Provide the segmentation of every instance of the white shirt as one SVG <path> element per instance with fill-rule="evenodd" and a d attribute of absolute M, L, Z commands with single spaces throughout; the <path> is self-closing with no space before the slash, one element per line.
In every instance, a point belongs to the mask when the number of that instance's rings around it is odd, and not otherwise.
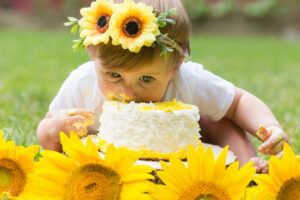
<path fill-rule="evenodd" d="M 204 69 L 202 65 L 194 62 L 188 61 L 190 62 L 183 62 L 177 74 L 169 83 L 162 101 L 168 101 L 175 98 L 186 103 L 198 106 L 200 111 L 200 115 L 205 115 L 211 118 L 212 120 L 217 121 L 223 118 L 232 103 L 235 96 L 235 92 L 233 84 L 223 79 Z M 99 127 L 99 117 L 102 111 L 102 106 L 105 100 L 98 87 L 96 72 L 94 62 L 90 61 L 85 63 L 72 71 L 61 87 L 58 93 L 49 106 L 49 113 L 52 115 L 56 115 L 59 111 L 63 109 L 78 108 L 91 110 L 95 112 L 94 125 L 89 128 L 95 133 Z"/>

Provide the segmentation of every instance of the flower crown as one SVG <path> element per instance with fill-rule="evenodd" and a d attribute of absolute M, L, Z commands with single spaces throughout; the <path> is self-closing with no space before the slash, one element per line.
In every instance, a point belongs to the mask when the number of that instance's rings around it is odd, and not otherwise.
<path fill-rule="evenodd" d="M 126 49 L 137 54 L 143 46 L 151 47 L 160 46 L 162 51 L 161 53 L 166 59 L 167 52 L 172 52 L 176 49 L 180 54 L 184 53 L 182 47 L 175 41 L 168 37 L 168 34 L 163 34 L 159 31 L 159 27 L 165 27 L 167 23 L 175 24 L 174 20 L 167 18 L 169 16 L 176 15 L 176 8 L 168 9 L 167 7 L 157 18 L 152 6 L 147 6 L 141 2 L 136 4 L 133 0 L 125 0 L 119 4 L 114 4 L 112 0 L 97 0 L 92 2 L 90 7 L 81 9 L 80 12 L 83 17 L 79 20 L 73 17 L 68 17 L 69 22 L 64 23 L 65 26 L 73 26 L 70 32 L 76 34 L 79 25 L 80 39 L 74 41 L 73 49 L 78 50 L 81 46 L 84 50 L 88 45 L 97 45 L 100 43 L 108 44 L 111 36 L 113 45 L 122 45 L 122 49 Z"/>

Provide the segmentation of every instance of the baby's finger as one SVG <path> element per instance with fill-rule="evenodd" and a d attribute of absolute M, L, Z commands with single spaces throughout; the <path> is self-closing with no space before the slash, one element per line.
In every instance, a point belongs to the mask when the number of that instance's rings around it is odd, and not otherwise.
<path fill-rule="evenodd" d="M 264 169 L 261 171 L 261 173 L 266 174 L 270 173 L 269 172 L 268 167 Z"/>
<path fill-rule="evenodd" d="M 261 145 L 259 149 L 260 151 L 264 151 L 269 148 L 271 148 L 281 141 L 285 140 L 284 139 L 284 133 L 281 131 L 272 131 L 271 136 Z"/>
<path fill-rule="evenodd" d="M 267 151 L 268 149 L 272 149 L 273 147 L 274 146 L 278 144 L 281 140 L 280 140 L 277 138 L 271 137 L 261 145 L 258 150 L 260 150 L 258 151 L 264 154 L 268 154 Z"/>
<path fill-rule="evenodd" d="M 85 125 L 88 126 L 90 126 L 94 124 L 93 115 L 94 117 L 94 112 L 85 110 L 81 110 L 78 109 L 71 111 L 67 114 L 70 116 L 74 116 L 79 115 L 85 118 L 86 122 L 85 120 Z"/>
<path fill-rule="evenodd" d="M 278 153 L 277 152 L 276 157 L 281 158 L 283 156 L 284 152 L 282 151 Z"/>
<path fill-rule="evenodd" d="M 290 142 L 286 134 L 285 135 L 284 133 L 283 140 L 289 144 L 290 144 Z"/>
<path fill-rule="evenodd" d="M 87 121 L 89 120 L 82 116 L 70 116 L 74 119 L 72 120 L 75 120 L 73 124 L 72 123 L 71 131 L 75 132 L 77 135 L 81 137 L 86 136 L 87 132 L 88 134 L 87 127 L 88 126 L 89 126 L 88 122 Z"/>
<path fill-rule="evenodd" d="M 263 169 L 264 170 L 266 167 L 267 169 L 267 161 L 266 161 L 263 159 L 256 157 L 251 158 L 249 161 L 252 161 L 253 163 L 254 168 L 256 169 L 256 173 L 261 173 Z"/>
<path fill-rule="evenodd" d="M 68 117 L 68 120 L 67 118 L 69 125 L 72 125 L 72 127 L 74 123 L 80 123 L 85 124 L 85 120 L 86 121 L 84 117 L 79 115 L 75 115 L 77 116 L 72 116 Z"/>
<path fill-rule="evenodd" d="M 268 173 L 268 164 L 266 160 L 264 163 L 259 166 L 259 169 L 256 169 L 256 172 L 259 173 Z"/>
<path fill-rule="evenodd" d="M 263 141 L 265 141 L 270 137 L 271 133 L 269 133 L 269 132 L 265 127 L 261 125 L 262 126 L 259 126 L 258 132 L 255 134 Z"/>
<path fill-rule="evenodd" d="M 274 146 L 270 148 L 265 150 L 267 154 L 275 155 L 282 151 L 283 149 L 283 147 L 284 141 L 281 141 Z"/>

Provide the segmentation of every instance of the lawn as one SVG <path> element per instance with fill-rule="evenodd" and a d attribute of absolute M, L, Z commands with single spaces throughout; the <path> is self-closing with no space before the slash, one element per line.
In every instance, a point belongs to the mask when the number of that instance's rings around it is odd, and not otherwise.
<path fill-rule="evenodd" d="M 90 59 L 88 54 L 83 52 L 72 52 L 72 36 L 66 31 L 29 31 L 0 29 L 0 127 L 7 138 L 15 140 L 18 145 L 26 145 L 37 144 L 35 131 L 39 122 L 47 112 L 49 104 L 56 94 L 59 88 L 72 69 Z M 232 82 L 236 85 L 249 91 L 260 98 L 269 105 L 291 139 L 292 146 L 295 152 L 300 154 L 300 78 L 300 41 L 287 41 L 272 37 L 264 37 L 252 36 L 246 37 L 203 35 L 193 35 L 191 40 L 192 48 L 192 61 L 200 62 L 208 69 Z M 260 144 L 255 139 L 255 145 Z"/>

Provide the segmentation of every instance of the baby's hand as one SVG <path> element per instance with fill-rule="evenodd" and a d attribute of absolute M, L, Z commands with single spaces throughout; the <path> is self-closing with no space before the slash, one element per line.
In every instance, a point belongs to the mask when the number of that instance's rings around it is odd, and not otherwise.
<path fill-rule="evenodd" d="M 284 142 L 288 142 L 289 143 L 288 137 L 287 136 L 282 129 L 276 126 L 270 126 L 266 128 L 264 126 L 260 126 L 258 132 L 257 131 L 257 135 L 264 143 L 258 148 L 259 152 L 263 154 L 273 154 L 273 155 L 277 154 L 283 150 L 283 146 Z"/>
<path fill-rule="evenodd" d="M 249 162 L 253 161 L 254 165 L 253 164 L 254 168 L 256 168 L 256 173 L 268 173 L 268 165 L 267 161 L 261 158 L 255 157 L 251 157 L 253 158 L 250 158 Z"/>
<path fill-rule="evenodd" d="M 94 112 L 86 110 L 74 109 L 70 109 L 68 110 L 64 110 L 60 111 L 57 115 L 54 116 L 54 119 L 56 122 L 58 130 L 56 133 L 58 133 L 58 135 L 53 136 L 53 138 L 60 140 L 59 139 L 59 132 L 61 131 L 69 135 L 70 132 L 72 131 L 76 133 L 81 137 L 86 135 L 87 133 L 87 126 L 91 126 L 94 122 L 93 120 Z"/>

